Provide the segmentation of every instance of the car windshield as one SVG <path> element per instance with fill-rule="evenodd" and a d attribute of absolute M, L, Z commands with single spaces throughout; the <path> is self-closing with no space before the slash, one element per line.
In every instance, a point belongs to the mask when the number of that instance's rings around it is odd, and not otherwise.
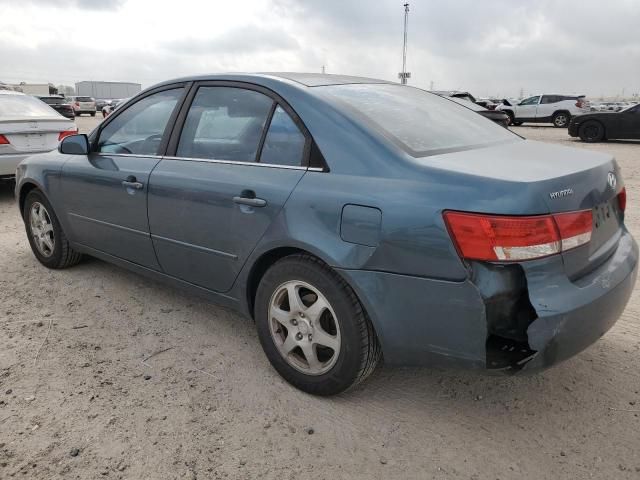
<path fill-rule="evenodd" d="M 59 114 L 39 99 L 25 95 L 1 94 L 0 97 L 0 119 L 13 118 L 32 118 L 51 117 L 58 118 Z"/>
<path fill-rule="evenodd" d="M 377 130 L 390 140 L 412 156 L 419 157 L 467 149 L 516 140 L 520 138 L 509 131 L 467 108 L 463 108 L 455 102 L 417 88 L 391 84 L 345 84 L 316 87 L 328 100 L 354 114 Z"/>

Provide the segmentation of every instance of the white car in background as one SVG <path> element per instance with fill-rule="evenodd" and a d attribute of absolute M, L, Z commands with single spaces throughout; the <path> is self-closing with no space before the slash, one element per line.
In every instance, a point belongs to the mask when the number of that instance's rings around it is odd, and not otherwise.
<path fill-rule="evenodd" d="M 76 134 L 78 130 L 74 122 L 65 118 L 39 99 L 16 91 L 0 90 L 0 178 L 14 178 L 17 165 L 25 158 L 36 153 L 47 152 L 55 149 L 61 139 L 68 135 Z"/>
<path fill-rule="evenodd" d="M 560 128 L 566 128 L 573 116 L 590 112 L 589 102 L 584 95 L 575 95 L 544 94 L 540 95 L 535 95 L 524 99 L 515 105 L 510 102 L 504 102 L 495 109 L 503 111 L 510 117 L 512 125 L 520 125 L 525 122 L 544 123 L 553 123 L 554 126 Z"/>
<path fill-rule="evenodd" d="M 85 113 L 95 117 L 97 111 L 96 102 L 94 98 L 87 96 L 73 96 L 69 97 L 74 110 L 75 115 L 79 116 Z"/>

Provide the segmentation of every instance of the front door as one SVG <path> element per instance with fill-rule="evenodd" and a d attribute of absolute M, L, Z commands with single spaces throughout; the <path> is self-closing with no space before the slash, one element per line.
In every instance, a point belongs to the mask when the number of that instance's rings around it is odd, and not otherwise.
<path fill-rule="evenodd" d="M 183 87 L 159 91 L 144 97 L 109 119 L 93 141 L 91 153 L 87 156 L 72 156 L 63 166 L 61 181 L 71 240 L 85 246 L 135 263 L 150 268 L 159 269 L 150 238 L 147 215 L 147 194 L 150 173 L 160 160 L 160 152 L 172 115 L 184 92 Z"/>
<path fill-rule="evenodd" d="M 620 138 L 631 139 L 640 139 L 640 104 L 635 106 L 618 114 L 621 116 L 621 133 Z"/>
<path fill-rule="evenodd" d="M 286 109 L 265 93 L 256 90 L 227 86 L 200 86 L 196 92 L 181 131 L 174 134 L 179 137 L 174 156 L 164 158 L 154 170 L 150 178 L 149 219 L 153 243 L 162 269 L 168 274 L 214 291 L 225 292 L 229 290 L 248 257 L 266 231 L 277 218 L 289 196 L 306 171 L 305 156 L 310 140 L 298 127 Z"/>
<path fill-rule="evenodd" d="M 516 119 L 519 121 L 530 121 L 536 119 L 538 104 L 541 96 L 528 97 L 530 98 L 525 99 L 517 105 L 516 112 Z"/>

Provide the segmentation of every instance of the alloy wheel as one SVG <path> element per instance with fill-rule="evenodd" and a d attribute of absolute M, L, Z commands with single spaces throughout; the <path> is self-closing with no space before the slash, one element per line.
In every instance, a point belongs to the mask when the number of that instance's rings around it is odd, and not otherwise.
<path fill-rule="evenodd" d="M 339 322 L 329 302 L 317 288 L 305 282 L 293 280 L 283 283 L 274 291 L 269 304 L 269 327 L 272 338 L 280 354 L 288 364 L 297 370 L 308 375 L 321 375 L 329 371 L 337 361 L 340 352 L 341 338 Z"/>
<path fill-rule="evenodd" d="M 31 207 L 29 218 L 31 234 L 35 245 L 41 255 L 45 257 L 49 257 L 54 253 L 55 243 L 54 230 L 50 215 L 44 206 L 38 202 L 34 202 Z"/>

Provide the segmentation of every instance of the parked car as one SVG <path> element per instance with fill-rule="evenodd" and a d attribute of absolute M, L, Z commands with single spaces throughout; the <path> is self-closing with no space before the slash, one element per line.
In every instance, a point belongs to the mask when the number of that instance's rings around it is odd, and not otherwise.
<path fill-rule="evenodd" d="M 58 142 L 66 136 L 76 134 L 77 129 L 74 123 L 61 115 L 37 98 L 18 92 L 10 90 L 0 90 L 0 178 L 14 178 L 17 165 L 25 158 L 35 153 L 51 151 L 56 148 Z"/>
<path fill-rule="evenodd" d="M 65 97 L 58 95 L 53 95 L 49 96 L 38 96 L 39 99 L 48 105 L 53 109 L 65 117 L 71 119 L 75 118 L 74 110 L 72 105 Z"/>
<path fill-rule="evenodd" d="M 84 96 L 72 96 L 70 98 L 76 117 L 86 113 L 92 115 L 90 116 L 95 116 L 96 112 L 96 101 L 92 97 Z"/>
<path fill-rule="evenodd" d="M 632 105 L 619 112 L 592 112 L 574 117 L 571 121 L 568 130 L 569 135 L 573 137 L 580 137 L 582 141 L 592 143 L 610 139 L 640 139 L 640 105 Z"/>
<path fill-rule="evenodd" d="M 199 76 L 164 82 L 137 95 L 99 124 L 91 134 L 65 137 L 57 152 L 29 157 L 18 168 L 16 195 L 34 257 L 49 269 L 76 265 L 84 253 L 193 291 L 254 318 L 262 347 L 275 369 L 294 386 L 312 394 L 336 394 L 368 377 L 382 357 L 391 365 L 450 363 L 503 372 L 535 371 L 567 359 L 593 343 L 616 322 L 634 289 L 639 249 L 624 224 L 626 195 L 620 169 L 611 155 L 525 140 L 451 101 L 419 89 L 384 81 L 336 75 L 285 74 Z"/>
<path fill-rule="evenodd" d="M 504 128 L 508 128 L 510 123 L 510 119 L 508 115 L 502 111 L 490 110 L 481 106 L 480 104 L 474 103 L 467 100 L 456 97 L 448 97 L 450 100 L 460 104 L 495 122 Z"/>
<path fill-rule="evenodd" d="M 107 105 L 111 104 L 112 100 L 108 99 L 97 99 L 95 100 L 96 104 L 96 111 L 102 111 L 103 107 L 106 105 Z"/>
<path fill-rule="evenodd" d="M 507 104 L 504 102 L 495 109 L 503 111 L 511 118 L 511 123 L 515 125 L 520 125 L 525 122 L 542 123 L 553 123 L 554 126 L 560 128 L 567 128 L 572 116 L 589 112 L 590 110 L 589 104 L 584 95 L 567 95 L 545 94 L 543 95 L 537 95 L 526 98 L 516 104 Z"/>

